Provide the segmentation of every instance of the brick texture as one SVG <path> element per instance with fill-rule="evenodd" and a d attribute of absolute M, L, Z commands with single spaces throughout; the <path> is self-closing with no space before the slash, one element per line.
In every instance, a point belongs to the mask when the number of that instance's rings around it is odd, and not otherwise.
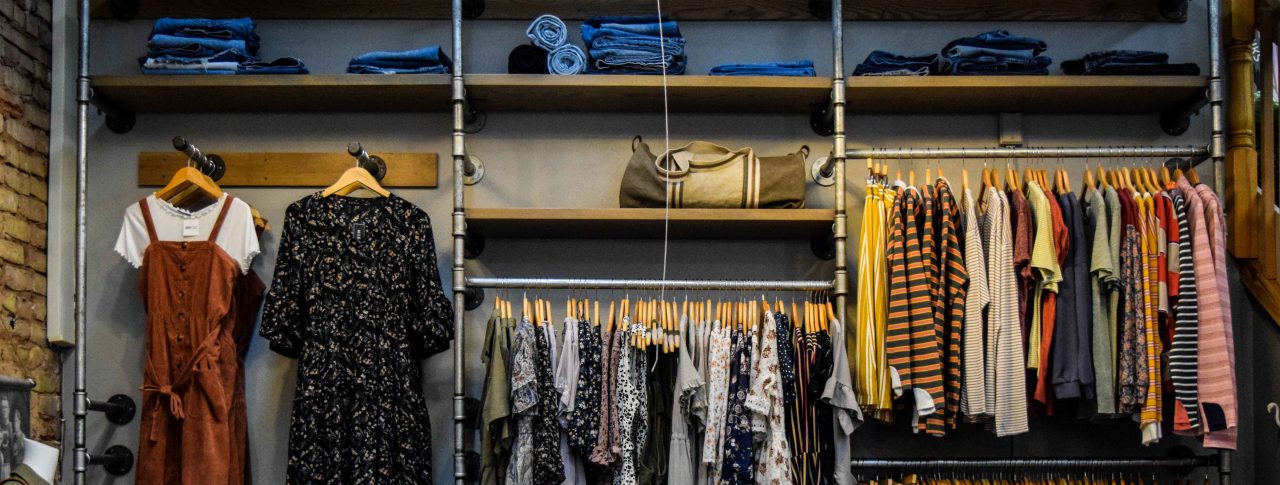
<path fill-rule="evenodd" d="M 31 438 L 57 446 L 61 439 L 60 363 L 58 353 L 47 344 L 46 334 L 47 263 L 46 259 L 48 174 L 51 28 L 50 20 L 51 0 L 18 1 L 0 0 L 0 374 L 34 379 L 36 384 L 31 401 Z"/>

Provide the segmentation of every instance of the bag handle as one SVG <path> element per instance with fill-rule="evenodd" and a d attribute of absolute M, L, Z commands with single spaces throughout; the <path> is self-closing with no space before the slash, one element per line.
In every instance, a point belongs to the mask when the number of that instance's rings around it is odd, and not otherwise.
<path fill-rule="evenodd" d="M 804 159 L 808 158 L 810 154 L 810 148 L 807 144 L 801 146 L 798 152 L 802 154 Z"/>
<path fill-rule="evenodd" d="M 632 141 L 631 146 L 633 153 L 637 150 L 639 145 L 643 143 L 643 139 L 640 135 L 636 135 Z"/>

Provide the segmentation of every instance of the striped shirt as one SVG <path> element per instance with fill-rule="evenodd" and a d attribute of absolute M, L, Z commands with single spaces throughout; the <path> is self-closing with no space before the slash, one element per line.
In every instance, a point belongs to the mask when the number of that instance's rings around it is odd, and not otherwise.
<path fill-rule="evenodd" d="M 1219 198 L 1208 186 L 1201 184 L 1196 187 L 1203 202 L 1204 238 L 1207 244 L 1194 246 L 1197 282 L 1212 280 L 1214 295 L 1210 299 L 1202 287 L 1201 293 L 1202 313 L 1200 337 L 1200 372 L 1199 388 L 1204 420 L 1208 427 L 1203 446 L 1215 448 L 1236 449 L 1237 414 L 1235 365 L 1232 322 L 1225 253 L 1226 249 L 1225 222 Z"/>
<path fill-rule="evenodd" d="M 1190 229 L 1185 198 L 1181 189 L 1170 190 L 1177 221 L 1179 240 L 1177 256 L 1178 260 L 1177 298 L 1173 307 L 1174 319 L 1174 335 L 1169 353 L 1169 366 L 1176 401 L 1179 405 L 1175 407 L 1174 432 L 1182 434 L 1199 434 L 1199 401 L 1197 385 L 1198 375 L 1198 335 L 1199 329 L 1197 291 L 1193 261 Z"/>
<path fill-rule="evenodd" d="M 1013 265 L 1013 239 L 1008 200 L 1002 192 L 991 188 L 987 198 L 988 206 L 982 221 L 984 248 L 987 255 L 987 276 L 992 299 L 987 308 L 987 328 L 986 381 L 988 410 L 995 418 L 989 423 L 999 438 L 1028 432 L 1026 384 L 1023 367 L 1024 357 L 1021 325 L 1018 318 L 1017 283 Z"/>
<path fill-rule="evenodd" d="M 965 266 L 969 279 L 964 305 L 962 377 L 964 381 L 961 391 L 961 413 L 970 417 L 977 417 L 988 414 L 985 390 L 986 384 L 983 325 L 983 316 L 988 304 L 991 300 L 986 270 L 986 259 L 972 194 L 967 188 L 963 195 L 962 211 L 964 219 L 964 254 Z"/>
<path fill-rule="evenodd" d="M 887 248 L 890 281 L 888 326 L 886 334 L 886 358 L 889 365 L 898 375 L 903 390 L 912 389 L 915 405 L 914 418 L 931 414 L 943 405 L 943 381 L 937 334 L 932 312 L 928 273 L 922 258 L 919 232 L 916 222 L 925 211 L 919 191 L 914 188 L 899 188 Z"/>
<path fill-rule="evenodd" d="M 961 398 L 961 343 L 965 314 L 964 307 L 968 277 L 959 236 L 960 211 L 959 206 L 947 181 L 939 177 L 934 186 L 934 199 L 935 261 L 941 285 L 936 286 L 938 295 L 934 300 L 935 313 L 941 316 L 941 329 L 938 334 L 942 338 L 944 362 L 944 416 L 933 415 L 928 419 L 928 434 L 940 436 L 945 434 L 943 426 L 955 429 Z"/>

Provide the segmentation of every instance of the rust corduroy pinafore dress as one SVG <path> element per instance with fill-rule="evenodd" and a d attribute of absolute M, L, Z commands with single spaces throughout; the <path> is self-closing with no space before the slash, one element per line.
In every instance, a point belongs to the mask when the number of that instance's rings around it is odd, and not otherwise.
<path fill-rule="evenodd" d="M 238 485 L 245 483 L 244 407 L 234 405 L 237 397 L 243 399 L 238 341 L 240 321 L 235 295 L 241 276 L 239 264 L 215 242 L 234 199 L 227 195 L 207 241 L 159 241 L 146 199 L 139 203 L 151 242 L 144 252 L 140 285 L 147 312 L 147 327 L 139 451 L 136 481 L 137 485 L 168 484 L 201 485 L 207 484 Z"/>

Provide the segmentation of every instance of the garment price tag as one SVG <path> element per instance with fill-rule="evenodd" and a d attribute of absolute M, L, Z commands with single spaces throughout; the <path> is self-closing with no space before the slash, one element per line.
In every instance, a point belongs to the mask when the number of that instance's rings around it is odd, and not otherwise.
<path fill-rule="evenodd" d="M 366 229 L 366 224 L 363 222 L 356 222 L 351 224 L 351 228 L 354 238 L 358 240 L 363 239 Z"/>
<path fill-rule="evenodd" d="M 200 229 L 200 221 L 195 219 L 188 220 L 183 220 L 183 231 L 182 233 L 183 237 L 194 237 L 199 235 Z"/>

